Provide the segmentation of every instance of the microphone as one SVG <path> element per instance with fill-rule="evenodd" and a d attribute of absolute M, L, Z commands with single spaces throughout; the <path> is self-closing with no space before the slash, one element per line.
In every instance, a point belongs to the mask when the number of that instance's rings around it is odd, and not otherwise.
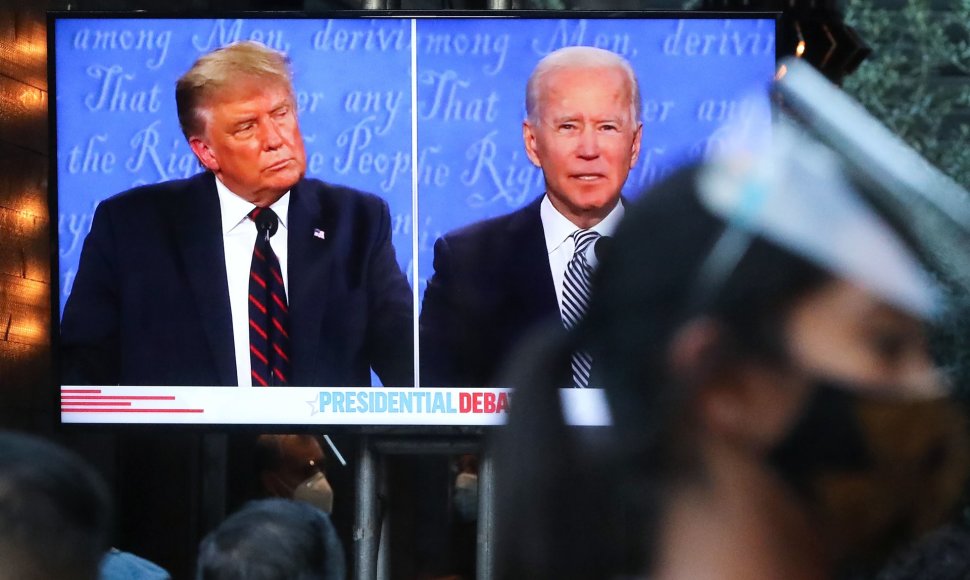
<path fill-rule="evenodd" d="M 255 222 L 257 227 L 257 231 L 264 234 L 267 240 L 277 232 L 279 225 L 278 217 L 270 208 L 265 208 L 255 216 Z"/>

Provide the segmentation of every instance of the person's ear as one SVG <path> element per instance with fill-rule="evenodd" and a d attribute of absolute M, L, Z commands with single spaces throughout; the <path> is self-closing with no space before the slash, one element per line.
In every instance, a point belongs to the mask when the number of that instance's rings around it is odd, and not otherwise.
<path fill-rule="evenodd" d="M 210 147 L 199 137 L 191 137 L 189 140 L 189 146 L 201 163 L 208 169 L 214 173 L 218 173 L 219 169 L 219 165 L 218 160 Z"/>
<path fill-rule="evenodd" d="M 531 162 L 537 167 L 541 168 L 540 158 L 538 154 L 538 149 L 537 138 L 534 129 L 531 125 L 529 120 L 525 120 L 522 125 L 522 128 L 524 144 L 527 155 Z"/>
<path fill-rule="evenodd" d="M 698 395 L 698 412 L 706 431 L 724 440 L 738 444 L 759 453 L 765 453 L 772 449 L 788 432 L 805 403 L 810 386 L 803 380 L 766 363 L 749 360 L 738 360 L 726 370 L 720 380 L 714 381 Z"/>
<path fill-rule="evenodd" d="M 737 387 L 735 361 L 732 356 L 728 338 L 721 325 L 708 318 L 697 318 L 685 324 L 675 333 L 668 350 L 668 366 L 671 378 L 678 387 L 690 391 L 685 395 L 690 398 L 692 408 L 701 431 L 730 439 L 743 438 L 747 413 L 744 408 L 743 398 Z"/>
<path fill-rule="evenodd" d="M 631 149 L 631 157 L 630 166 L 631 170 L 636 164 L 641 150 L 641 145 L 643 124 L 638 122 Z"/>
<path fill-rule="evenodd" d="M 740 353 L 723 327 L 709 319 L 699 318 L 684 325 L 673 338 L 669 352 L 668 362 L 672 378 L 683 388 L 692 389 L 693 408 L 702 431 L 720 439 L 760 451 L 767 451 L 785 434 L 804 403 L 808 387 L 798 378 L 790 375 L 778 367 Z"/>

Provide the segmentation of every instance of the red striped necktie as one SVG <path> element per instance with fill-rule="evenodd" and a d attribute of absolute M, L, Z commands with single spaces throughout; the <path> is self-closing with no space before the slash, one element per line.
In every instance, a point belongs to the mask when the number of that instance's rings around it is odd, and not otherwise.
<path fill-rule="evenodd" d="M 278 216 L 270 209 L 257 207 L 249 213 L 249 218 L 257 224 L 257 237 L 254 247 L 249 286 L 249 314 L 251 373 L 253 386 L 284 386 L 288 384 L 290 373 L 288 324 L 288 305 L 279 261 L 270 244 L 270 239 L 277 231 L 279 224 Z"/>

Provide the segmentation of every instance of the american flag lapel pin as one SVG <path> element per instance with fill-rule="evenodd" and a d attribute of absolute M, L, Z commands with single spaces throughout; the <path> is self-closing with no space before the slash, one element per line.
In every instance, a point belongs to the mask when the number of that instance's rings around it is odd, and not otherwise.
<path fill-rule="evenodd" d="M 323 230 L 315 228 L 313 232 L 313 236 L 322 240 L 325 240 L 325 233 Z"/>

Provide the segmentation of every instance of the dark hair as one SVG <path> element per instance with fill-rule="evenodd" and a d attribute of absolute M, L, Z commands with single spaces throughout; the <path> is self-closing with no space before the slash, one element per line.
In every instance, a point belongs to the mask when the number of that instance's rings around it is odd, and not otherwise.
<path fill-rule="evenodd" d="M 110 499 L 104 482 L 96 472 L 76 455 L 49 442 L 30 436 L 8 432 L 0 432 L 0 577 L 24 579 L 97 579 L 99 564 L 109 546 L 110 524 L 112 519 Z"/>
<path fill-rule="evenodd" d="M 200 546 L 196 575 L 197 580 L 342 580 L 345 576 L 345 567 L 342 549 L 328 515 L 308 504 L 292 500 L 274 498 L 250 502 L 204 538 Z"/>
<path fill-rule="evenodd" d="M 587 318 L 570 335 L 558 330 L 537 339 L 517 361 L 510 383 L 517 388 L 513 412 L 498 462 L 499 524 L 498 560 L 504 567 L 503 578 L 605 578 L 642 573 L 647 567 L 659 491 L 671 478 L 684 476 L 685 443 L 672 435 L 682 426 L 684 402 L 691 396 L 667 374 L 668 343 L 685 322 L 703 315 L 720 326 L 732 355 L 784 361 L 783 317 L 794 300 L 831 278 L 827 273 L 803 259 L 755 236 L 737 265 L 724 280 L 710 281 L 705 302 L 696 302 L 701 266 L 726 228 L 725 223 L 706 210 L 697 198 L 697 167 L 678 172 L 629 207 L 608 254 L 594 276 L 591 302 Z M 556 388 L 566 383 L 570 355 L 577 347 L 589 352 L 608 399 L 614 427 L 607 429 L 579 429 L 564 427 Z"/>

